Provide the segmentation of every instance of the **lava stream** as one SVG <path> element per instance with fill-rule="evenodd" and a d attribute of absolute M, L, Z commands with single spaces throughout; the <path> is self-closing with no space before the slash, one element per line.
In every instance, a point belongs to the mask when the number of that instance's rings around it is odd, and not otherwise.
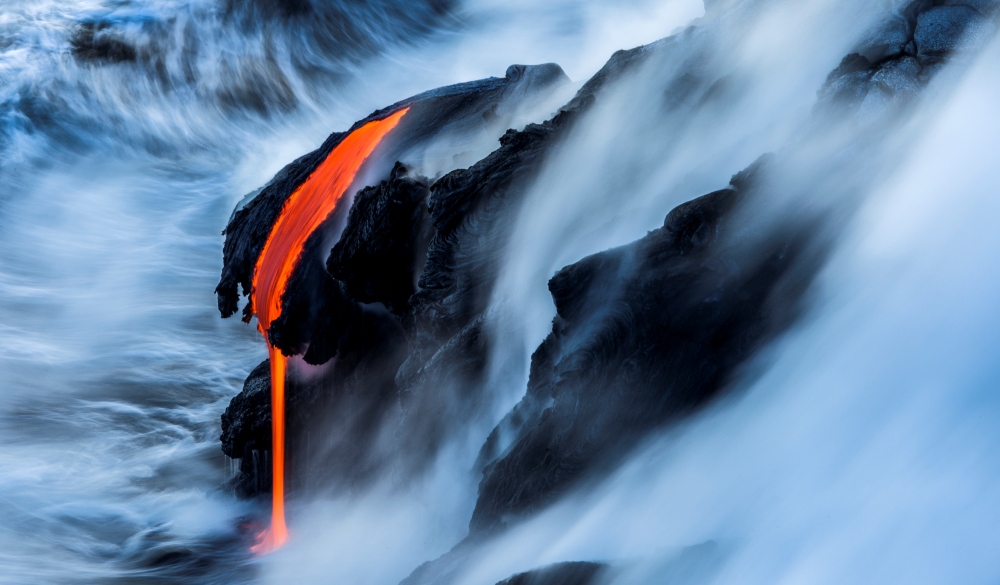
<path fill-rule="evenodd" d="M 254 553 L 263 554 L 280 548 L 288 539 L 284 505 L 285 434 L 285 383 L 287 358 L 269 342 L 267 333 L 271 323 L 281 315 L 281 297 L 303 250 L 306 240 L 327 218 L 353 182 L 359 169 L 385 136 L 397 125 L 409 108 L 404 108 L 383 119 L 367 123 L 344 138 L 302 184 L 286 200 L 257 261 L 253 277 L 252 302 L 258 321 L 258 327 L 268 343 L 271 375 L 272 441 L 272 514 L 270 527 L 259 535 L 257 543 L 251 549 Z"/>

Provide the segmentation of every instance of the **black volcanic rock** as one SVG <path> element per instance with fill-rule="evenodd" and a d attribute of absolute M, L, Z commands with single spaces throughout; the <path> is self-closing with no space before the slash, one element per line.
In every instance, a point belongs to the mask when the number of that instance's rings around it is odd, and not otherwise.
<path fill-rule="evenodd" d="M 378 375 L 389 377 L 402 402 L 388 399 L 381 403 L 386 413 L 401 405 L 402 417 L 396 430 L 397 472 L 405 474 L 418 470 L 435 455 L 456 418 L 469 419 L 487 403 L 476 392 L 489 350 L 484 315 L 501 258 L 523 192 L 543 162 L 545 153 L 574 116 L 565 112 L 545 124 L 530 124 L 522 131 L 509 131 L 501 139 L 501 148 L 473 167 L 449 173 L 428 187 L 426 179 L 408 176 L 404 166 L 397 164 L 386 181 L 362 191 L 348 217 L 341 239 L 331 252 L 323 271 L 313 254 L 307 254 L 289 282 L 281 317 L 273 323 L 269 334 L 276 345 L 289 353 L 303 353 L 307 363 L 321 364 L 333 357 L 352 359 L 373 360 L 383 354 L 405 358 L 404 365 L 388 357 Z M 381 303 L 393 310 L 399 325 L 386 313 L 360 312 L 361 303 Z M 507 72 L 511 80 L 552 72 L 517 66 Z M 363 344 L 350 341 L 359 333 L 381 329 L 384 333 Z M 315 233 L 306 246 L 307 251 L 316 247 L 323 234 Z"/>
<path fill-rule="evenodd" d="M 910 99 L 918 94 L 940 67 L 941 63 L 957 53 L 982 46 L 995 34 L 997 26 L 997 10 L 1000 3 L 995 0 L 980 0 L 973 2 L 945 0 L 917 0 L 909 3 L 877 24 L 862 40 L 855 53 L 849 54 L 829 76 L 820 93 L 818 106 L 822 108 L 837 108 L 837 112 L 861 110 L 864 115 L 879 115 L 887 104 Z"/>
<path fill-rule="evenodd" d="M 357 194 L 342 235 L 327 260 L 327 269 L 333 277 L 344 283 L 347 292 L 352 298 L 365 303 L 380 302 L 398 315 L 409 314 L 409 298 L 416 290 L 417 279 L 422 269 L 430 235 L 426 202 L 430 193 L 427 179 L 408 176 L 408 168 L 398 162 L 387 180 L 377 186 L 365 188 Z"/>
<path fill-rule="evenodd" d="M 606 64 L 550 119 L 540 124 L 529 124 L 522 130 L 509 130 L 500 140 L 500 147 L 472 166 L 449 173 L 430 186 L 429 217 L 433 231 L 416 293 L 409 300 L 412 317 L 410 355 L 397 376 L 399 387 L 406 392 L 450 376 L 446 364 L 479 364 L 483 367 L 486 348 L 481 342 L 485 316 L 504 252 L 525 193 L 548 159 L 548 154 L 571 130 L 576 120 L 588 111 L 605 89 L 621 81 L 655 56 L 664 56 L 678 41 L 672 37 L 633 49 L 616 51 Z M 475 376 L 463 379 L 475 388 Z M 476 341 L 470 347 L 464 340 Z"/>
<path fill-rule="evenodd" d="M 547 150 L 564 132 L 576 113 L 565 111 L 543 124 L 530 124 L 522 131 L 509 130 L 501 139 L 501 147 L 472 167 L 449 173 L 433 184 L 429 201 L 429 218 L 434 230 L 416 292 L 409 301 L 413 313 L 414 331 L 410 357 L 399 373 L 399 383 L 404 388 L 441 347 L 482 316 L 487 307 L 514 218 L 526 188 L 541 168 Z"/>
<path fill-rule="evenodd" d="M 454 426 L 454 420 L 473 421 L 491 408 L 491 398 L 482 394 L 491 346 L 489 306 L 506 248 L 527 190 L 537 177 L 555 146 L 568 135 L 577 120 L 591 108 L 606 87 L 620 81 L 671 43 L 665 41 L 627 51 L 619 51 L 554 117 L 540 124 L 529 124 L 522 130 L 509 130 L 500 140 L 499 148 L 471 167 L 450 172 L 431 185 L 427 211 L 432 233 L 416 292 L 410 297 L 406 322 L 410 353 L 395 377 L 402 399 L 403 416 L 399 431 L 413 451 L 407 454 L 408 465 L 419 465 L 430 458 Z"/>
<path fill-rule="evenodd" d="M 429 141 L 445 139 L 458 143 L 512 117 L 519 108 L 545 95 L 566 78 L 556 65 L 510 66 L 504 79 L 493 78 L 433 90 L 381 110 L 354 125 L 354 129 L 406 106 L 411 108 L 387 142 L 366 165 L 369 170 L 385 168 L 389 178 L 377 186 L 360 191 L 352 214 L 340 207 L 306 242 L 302 258 L 289 280 L 282 302 L 282 314 L 269 327 L 269 339 L 286 355 L 302 354 L 307 364 L 323 364 L 336 357 L 336 363 L 320 383 L 293 391 L 323 395 L 311 398 L 317 411 L 337 420 L 343 444 L 323 447 L 334 463 L 324 468 L 332 474 L 336 470 L 344 481 L 357 481 L 385 457 L 371 450 L 378 441 L 377 429 L 387 416 L 399 416 L 395 376 L 408 351 L 402 324 L 411 322 L 409 302 L 430 236 L 426 201 L 430 193 L 426 180 L 410 176 L 403 165 L 388 166 L 388 162 L 412 152 L 418 155 Z M 317 150 L 289 164 L 245 206 L 235 212 L 227 228 L 223 274 L 217 292 L 223 317 L 236 312 L 240 286 L 248 295 L 255 261 L 286 198 L 348 133 L 335 133 Z M 342 238 L 327 262 L 321 251 L 329 233 L 347 215 Z M 249 303 L 243 312 L 246 320 L 253 314 Z"/>
<path fill-rule="evenodd" d="M 406 355 L 405 340 L 397 318 L 379 305 L 364 305 L 345 300 L 350 309 L 334 316 L 344 333 L 336 340 L 341 354 L 322 376 L 300 379 L 289 369 L 286 387 L 286 430 L 287 482 L 291 490 L 307 483 L 327 488 L 362 485 L 384 466 L 387 454 L 381 430 L 399 416 L 394 374 Z M 222 416 L 222 447 L 226 455 L 240 460 L 240 473 L 230 484 L 239 497 L 251 497 L 270 491 L 270 468 L 271 426 L 269 361 L 263 361 L 247 378 L 243 391 L 234 398 Z M 309 469 L 308 476 L 300 472 Z"/>
<path fill-rule="evenodd" d="M 680 51 L 681 42 L 699 43 L 700 32 L 689 30 L 656 43 L 617 53 L 552 119 L 503 134 L 499 148 L 478 162 L 430 181 L 411 165 L 434 139 L 469 135 L 508 119 L 518 102 L 547 92 L 564 77 L 557 66 L 511 67 L 505 77 L 436 89 L 374 113 L 354 127 L 407 106 L 412 108 L 384 149 L 371 159 L 366 176 L 378 183 L 359 192 L 351 209 L 339 208 L 309 242 L 284 296 L 282 314 L 268 333 L 282 351 L 328 368 L 318 380 L 290 382 L 290 401 L 324 436 L 290 435 L 290 456 L 311 460 L 310 475 L 322 485 L 359 484 L 387 469 L 404 480 L 431 461 L 446 437 L 490 409 L 484 382 L 492 342 L 490 304 L 500 265 L 525 195 L 551 154 L 607 88 L 644 66 L 670 64 L 675 73 L 663 84 L 662 99 L 635 105 L 680 113 L 674 131 L 683 127 L 683 114 L 732 89 L 731 80 L 717 78 L 698 51 Z M 632 244 L 590 256 L 559 271 L 548 284 L 557 310 L 551 333 L 533 355 L 526 396 L 486 440 L 476 471 L 485 469 L 466 545 L 491 535 L 613 468 L 630 450 L 653 433 L 692 414 L 728 389 L 749 359 L 793 322 L 826 249 L 815 223 L 758 224 L 747 210 L 772 193 L 765 177 L 773 159 L 764 159 L 731 179 L 730 186 L 674 208 L 661 227 Z M 883 117 L 914 97 L 969 35 L 955 33 L 935 15 L 965 15 L 968 30 L 981 30 L 994 13 L 983 6 L 932 12 L 955 3 L 920 0 L 892 13 L 830 75 L 819 96 L 818 112 Z M 345 136 L 338 132 L 318 149 L 287 166 L 248 204 L 236 212 L 226 230 L 225 263 L 217 294 L 224 317 L 236 313 L 241 289 L 248 295 L 254 263 L 283 202 Z M 224 417 L 223 448 L 250 470 L 270 441 L 264 370 L 255 372 Z M 238 478 L 241 495 L 268 489 L 249 470 Z M 430 562 L 410 580 L 433 583 L 442 569 Z M 330 237 L 343 224 L 342 235 L 328 256 Z M 447 560 L 452 568 L 462 561 L 457 553 Z"/>
<path fill-rule="evenodd" d="M 230 482 L 229 486 L 239 497 L 248 498 L 270 492 L 271 484 L 270 454 L 271 448 L 271 393 L 270 362 L 266 360 L 256 366 L 245 381 L 243 391 L 232 399 L 229 406 L 221 417 L 221 440 L 223 452 L 228 456 L 240 461 L 239 473 Z M 292 388 L 287 397 L 288 415 L 287 423 L 291 429 L 304 426 L 312 421 L 321 394 L 305 384 Z M 290 442 L 293 446 L 301 442 L 295 433 L 289 433 Z"/>
<path fill-rule="evenodd" d="M 397 470 L 405 474 L 419 469 L 433 457 L 454 426 L 454 419 L 469 420 L 490 403 L 478 392 L 489 353 L 486 311 L 502 257 L 524 191 L 543 163 L 546 150 L 563 134 L 574 114 L 564 112 L 545 124 L 530 124 L 522 131 L 508 131 L 501 140 L 501 147 L 472 167 L 447 174 L 427 188 L 423 179 L 406 177 L 402 166 L 396 166 L 389 180 L 362 193 L 354 207 L 341 241 L 335 246 L 326 265 L 332 274 L 342 278 L 356 299 L 387 304 L 401 319 L 407 342 L 406 361 L 393 371 L 403 414 L 394 433 L 399 437 Z"/>
<path fill-rule="evenodd" d="M 487 118 L 493 117 L 501 122 L 511 116 L 520 104 L 507 102 L 508 98 L 522 99 L 528 94 L 537 100 L 566 79 L 559 66 L 549 64 L 536 66 L 511 66 L 505 78 L 493 78 L 436 89 L 407 99 L 374 113 L 352 126 L 351 131 L 369 122 L 383 118 L 405 106 L 411 109 L 393 132 L 392 137 L 366 165 L 370 169 L 384 168 L 387 175 L 393 162 L 433 140 L 448 136 L 457 141 L 464 136 L 481 132 Z M 224 265 L 217 291 L 220 311 L 225 318 L 237 312 L 240 294 L 249 295 L 255 262 L 286 199 L 350 132 L 333 133 L 318 149 L 287 165 L 248 203 L 235 213 L 225 230 Z M 326 226 L 320 228 L 305 246 L 304 255 L 323 257 L 319 250 L 336 219 L 348 210 L 336 210 Z M 309 285 L 327 273 L 322 266 L 303 265 L 296 273 L 307 269 L 308 273 L 302 281 Z M 244 319 L 249 320 L 254 310 L 249 302 L 243 310 Z M 286 298 L 305 293 L 290 285 Z M 281 346 L 284 351 L 294 353 L 297 347 Z"/>
<path fill-rule="evenodd" d="M 677 207 L 667 216 L 664 227 L 627 246 L 593 255 L 558 272 L 548 283 L 557 311 L 552 331 L 532 357 L 527 395 L 490 435 L 479 458 L 485 470 L 470 528 L 470 540 L 482 539 L 556 500 L 561 495 L 613 469 L 628 451 L 655 430 L 691 414 L 727 389 L 749 358 L 793 323 L 828 246 L 821 217 L 811 216 L 761 224 L 746 210 L 773 198 L 767 176 L 775 158 L 765 157 L 733 178 L 730 186 Z M 919 53 L 913 36 L 923 16 L 943 3 L 917 1 L 892 16 L 832 73 L 820 93 L 818 112 L 839 114 L 835 120 L 880 120 L 883 124 L 905 109 L 939 69 L 943 60 L 983 40 L 948 32 L 942 50 L 931 54 Z M 816 173 L 834 175 L 853 165 L 850 157 L 815 166 Z M 878 139 L 847 145 L 855 158 L 879 151 Z M 964 14 L 966 30 L 984 30 L 979 11 L 949 11 L 949 15 Z M 699 84 L 697 78 L 682 73 L 670 86 L 670 95 L 685 92 L 684 76 Z M 821 116 L 809 128 L 815 135 L 836 127 Z M 795 148 L 781 154 L 779 165 L 797 165 Z M 642 52 L 616 54 L 625 67 Z M 841 197 L 857 186 L 841 183 L 836 188 Z"/>
<path fill-rule="evenodd" d="M 986 34 L 992 35 L 994 26 L 987 22 L 987 18 L 977 10 L 967 6 L 952 5 L 950 6 L 936 6 L 919 14 L 917 21 L 913 39 L 919 54 L 930 56 L 945 55 L 977 41 L 977 37 Z"/>
<path fill-rule="evenodd" d="M 78 60 L 102 63 L 115 63 L 136 61 L 137 57 L 137 49 L 129 42 L 115 34 L 112 23 L 105 21 L 85 21 L 77 27 L 70 39 L 73 54 Z"/>
<path fill-rule="evenodd" d="M 239 458 L 243 456 L 246 449 L 269 449 L 271 440 L 270 429 L 270 385 L 269 362 L 265 360 L 251 371 L 244 383 L 243 391 L 232 399 L 229 406 L 222 416 L 222 433 L 220 437 L 223 453 L 232 458 Z"/>
<path fill-rule="evenodd" d="M 398 167 L 390 174 L 389 161 L 406 160 L 406 152 L 418 152 L 433 137 L 462 134 L 508 118 L 519 103 L 536 99 L 566 78 L 556 65 L 510 67 L 504 79 L 490 79 L 433 90 L 372 114 L 356 126 L 408 105 L 412 109 L 393 133 L 392 144 L 370 165 L 386 169 L 387 181 L 361 192 L 338 243 L 324 266 L 317 259 L 329 228 L 321 228 L 310 239 L 283 298 L 282 316 L 271 325 L 269 336 L 285 354 L 303 353 L 307 363 L 320 364 L 332 358 L 352 360 L 350 346 L 374 357 L 372 345 L 352 341 L 363 328 L 383 328 L 390 355 L 399 356 L 402 343 L 383 313 L 370 320 L 361 310 L 365 302 L 389 306 L 405 333 L 404 363 L 397 369 L 385 360 L 386 371 L 394 372 L 399 401 L 382 403 L 386 413 L 399 405 L 402 415 L 395 432 L 399 454 L 396 470 L 418 469 L 433 456 L 458 419 L 471 420 L 490 410 L 491 400 L 481 392 L 490 352 L 490 317 L 486 313 L 503 254 L 523 198 L 553 148 L 608 86 L 618 83 L 656 55 L 665 56 L 680 42 L 673 38 L 618 53 L 550 120 L 505 133 L 497 150 L 469 168 L 450 172 L 430 185 L 426 208 L 420 203 L 423 181 Z M 333 134 L 320 149 L 290 164 L 243 208 L 235 212 L 226 232 L 224 269 L 217 292 L 224 317 L 236 312 L 240 286 L 248 294 L 254 263 L 285 198 L 347 134 Z M 341 222 L 346 210 L 336 210 L 329 223 Z M 714 80 L 685 81 L 687 89 Z M 243 317 L 253 313 L 248 304 Z"/>
<path fill-rule="evenodd" d="M 590 585 L 599 582 L 602 572 L 608 567 L 604 564 L 588 562 L 565 562 L 523 573 L 518 574 L 498 583 L 497 585 Z"/>
<path fill-rule="evenodd" d="M 817 265 L 814 259 L 804 263 L 805 226 L 772 235 L 751 252 L 730 242 L 728 217 L 741 198 L 758 189 L 751 178 L 758 169 L 757 165 L 733 178 L 733 187 L 712 193 L 676 207 L 668 216 L 663 227 L 630 245 L 593 255 L 559 271 L 548 284 L 558 311 L 550 334 L 533 356 L 527 395 L 489 441 L 486 448 L 501 453 L 486 469 L 470 527 L 473 534 L 493 531 L 549 503 L 594 472 L 614 464 L 649 431 L 687 415 L 720 393 L 743 361 L 792 322 Z M 499 444 L 498 434 L 516 436 L 509 446 Z"/>
<path fill-rule="evenodd" d="M 271 442 L 270 381 L 269 362 L 265 360 L 253 370 L 244 383 L 243 391 L 232 399 L 229 406 L 221 417 L 222 433 L 220 437 L 223 452 L 229 457 L 240 461 L 240 473 L 234 478 L 231 486 L 240 497 L 249 497 L 269 490 L 270 469 L 266 464 L 265 453 L 270 451 Z"/>

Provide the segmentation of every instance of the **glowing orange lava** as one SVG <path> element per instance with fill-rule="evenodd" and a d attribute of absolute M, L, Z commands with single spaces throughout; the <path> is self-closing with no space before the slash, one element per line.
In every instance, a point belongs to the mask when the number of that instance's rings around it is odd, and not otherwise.
<path fill-rule="evenodd" d="M 359 169 L 385 136 L 397 125 L 409 108 L 404 108 L 383 119 L 370 122 L 354 131 L 341 141 L 312 173 L 286 200 L 257 261 L 253 277 L 253 306 L 258 319 L 258 327 L 268 343 L 271 375 L 272 443 L 272 514 L 270 527 L 259 535 L 256 544 L 250 549 L 259 555 L 281 548 L 288 538 L 284 506 L 285 444 L 285 385 L 287 358 L 266 339 L 270 324 L 281 315 L 281 297 L 300 257 L 306 240 L 330 214 L 351 185 Z"/>

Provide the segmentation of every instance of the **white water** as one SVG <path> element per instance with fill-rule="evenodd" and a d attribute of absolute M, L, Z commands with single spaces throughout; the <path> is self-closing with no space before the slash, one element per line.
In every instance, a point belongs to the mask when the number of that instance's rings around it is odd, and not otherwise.
<path fill-rule="evenodd" d="M 252 327 L 218 319 L 213 292 L 221 262 L 222 230 L 233 204 L 287 162 L 376 108 L 434 86 L 502 73 L 510 63 L 558 61 L 577 83 L 596 71 L 612 51 L 656 40 L 700 15 L 699 2 L 468 2 L 455 17 L 404 42 L 372 26 L 373 54 L 326 52 L 306 56 L 325 72 L 317 78 L 301 75 L 291 62 L 307 36 L 281 29 L 247 32 L 225 24 L 210 1 L 128 3 L 116 12 L 101 1 L 8 3 L 0 16 L 0 270 L 0 441 L 0 582 L 297 582 L 394 583 L 462 538 L 475 494 L 464 471 L 479 444 L 444 453 L 436 472 L 407 494 L 375 492 L 360 501 L 296 504 L 291 544 L 271 557 L 254 561 L 236 540 L 236 520 L 250 508 L 215 490 L 230 472 L 218 445 L 218 415 L 265 351 Z M 572 499 L 482 552 L 465 575 L 471 583 L 490 583 L 546 562 L 589 559 L 626 561 L 619 582 L 657 583 L 679 548 L 717 541 L 708 570 L 694 562 L 690 582 L 853 582 L 990 583 L 999 579 L 996 443 L 996 285 L 996 190 L 1000 180 L 991 158 L 998 149 L 999 52 L 994 46 L 964 78 L 960 88 L 924 105 L 922 140 L 889 181 L 874 189 L 826 272 L 809 319 L 770 353 L 767 373 L 738 396 L 652 445 L 601 489 Z M 552 309 L 543 285 L 553 271 L 586 254 L 640 237 L 681 200 L 715 189 L 759 154 L 780 147 L 810 110 L 817 87 L 864 25 L 866 9 L 816 1 L 755 29 L 739 56 L 755 86 L 726 116 L 676 139 L 686 147 L 664 153 L 609 148 L 607 123 L 634 130 L 626 95 L 579 132 L 591 138 L 560 157 L 529 200 L 534 216 L 523 220 L 499 298 L 516 298 L 524 309 L 509 329 L 509 351 L 527 355 L 547 331 Z M 109 13 L 127 24 L 166 19 L 191 20 L 200 45 L 198 81 L 186 83 L 177 52 L 169 65 L 170 91 L 130 65 L 81 66 L 67 53 L 71 22 Z M 294 107 L 252 111 L 220 105 L 218 94 L 231 83 L 220 64 L 226 56 L 251 66 L 269 34 L 278 48 L 276 62 L 297 98 Z M 26 95 L 50 105 L 55 121 L 29 128 L 17 100 Z M 636 160 L 641 173 L 624 178 L 611 171 Z M 503 389 L 515 401 L 524 386 Z M 811 51 L 789 52 L 807 41 Z"/>

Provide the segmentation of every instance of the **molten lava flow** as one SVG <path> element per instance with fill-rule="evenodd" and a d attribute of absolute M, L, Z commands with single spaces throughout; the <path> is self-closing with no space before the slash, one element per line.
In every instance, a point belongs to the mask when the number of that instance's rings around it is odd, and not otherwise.
<path fill-rule="evenodd" d="M 281 297 L 303 250 L 306 240 L 330 214 L 351 185 L 359 169 L 385 136 L 397 125 L 409 108 L 404 108 L 383 119 L 370 122 L 354 131 L 341 141 L 312 173 L 286 200 L 256 263 L 253 279 L 253 306 L 258 319 L 258 327 L 268 343 L 271 374 L 272 442 L 272 515 L 270 527 L 258 536 L 258 542 L 251 550 L 261 554 L 280 548 L 288 538 L 284 506 L 285 426 L 285 393 L 286 357 L 269 342 L 267 335 L 271 323 L 281 315 Z"/>

